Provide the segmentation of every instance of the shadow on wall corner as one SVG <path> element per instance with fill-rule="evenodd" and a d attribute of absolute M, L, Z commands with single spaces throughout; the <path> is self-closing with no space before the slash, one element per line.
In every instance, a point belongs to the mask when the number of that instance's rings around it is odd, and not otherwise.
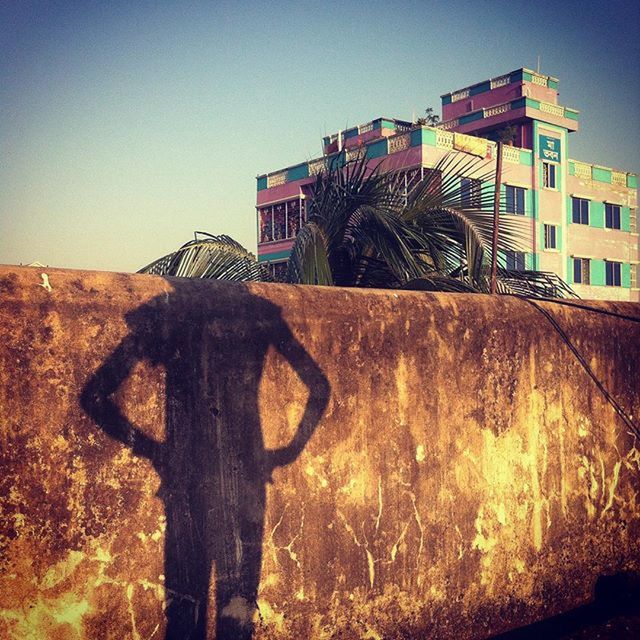
<path fill-rule="evenodd" d="M 212 297 L 195 296 L 188 286 L 160 296 L 125 315 L 130 332 L 86 383 L 80 398 L 83 409 L 107 435 L 129 447 L 135 455 L 150 459 L 161 480 L 160 496 L 163 501 L 167 523 L 164 548 L 166 639 L 206 639 L 209 583 L 213 566 L 216 574 L 215 638 L 252 638 L 261 565 L 266 483 L 271 481 L 272 470 L 296 460 L 315 431 L 328 403 L 330 388 L 325 375 L 288 328 L 278 306 L 250 292 L 243 284 L 221 288 Z M 267 350 L 272 345 L 283 355 L 310 392 L 297 432 L 287 446 L 273 450 L 265 449 L 258 407 L 258 389 Z M 165 440 L 155 440 L 127 419 L 126 407 L 119 407 L 112 397 L 128 378 L 137 362 L 145 360 L 166 368 Z"/>
<path fill-rule="evenodd" d="M 621 572 L 616 574 L 600 576 L 596 582 L 593 602 L 549 618 L 493 637 L 488 640 L 538 640 L 542 638 L 546 640 L 585 640 L 593 638 L 609 639 L 640 638 L 640 574 L 636 572 Z"/>

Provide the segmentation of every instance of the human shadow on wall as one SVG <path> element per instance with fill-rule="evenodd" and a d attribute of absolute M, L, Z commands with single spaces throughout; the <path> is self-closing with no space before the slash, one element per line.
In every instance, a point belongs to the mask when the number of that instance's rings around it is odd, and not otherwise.
<path fill-rule="evenodd" d="M 218 639 L 251 637 L 261 566 L 266 485 L 275 467 L 291 464 L 303 450 L 325 411 L 331 389 L 322 371 L 291 332 L 276 305 L 248 291 L 244 284 L 231 284 L 206 290 L 195 283 L 181 283 L 177 292 L 159 296 L 125 316 L 131 331 L 89 380 L 81 394 L 81 406 L 108 435 L 130 447 L 135 455 L 150 459 L 161 480 L 160 492 L 166 515 L 164 554 L 166 599 L 166 640 L 204 640 L 207 636 L 207 604 L 211 570 L 215 570 L 216 612 L 216 635 Z M 272 345 L 283 355 L 310 392 L 306 406 L 294 437 L 285 447 L 265 450 L 258 407 L 258 391 L 267 349 Z M 165 441 L 154 440 L 128 420 L 126 407 L 119 407 L 112 397 L 129 376 L 137 362 L 145 360 L 166 369 Z"/>

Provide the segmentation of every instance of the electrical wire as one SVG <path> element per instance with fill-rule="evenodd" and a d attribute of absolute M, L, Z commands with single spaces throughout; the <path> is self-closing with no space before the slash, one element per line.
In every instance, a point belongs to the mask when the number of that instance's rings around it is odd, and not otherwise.
<path fill-rule="evenodd" d="M 539 311 L 551 324 L 574 355 L 583 368 L 612 407 L 635 436 L 640 440 L 640 428 L 607 390 L 585 359 L 571 341 L 568 336 L 550 312 L 539 305 L 536 300 L 523 296 L 515 296 L 522 299 Z M 633 317 L 621 316 L 625 319 L 630 319 L 637 322 L 639 320 Z M 592 311 L 600 311 L 591 307 L 586 307 Z M 558 303 L 557 299 L 551 301 Z M 612 313 L 608 315 L 620 315 Z"/>

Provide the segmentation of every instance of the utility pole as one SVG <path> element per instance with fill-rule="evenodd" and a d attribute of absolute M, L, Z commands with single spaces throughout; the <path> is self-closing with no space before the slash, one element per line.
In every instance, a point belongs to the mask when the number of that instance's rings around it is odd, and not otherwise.
<path fill-rule="evenodd" d="M 498 234 L 499 224 L 500 193 L 501 187 L 502 157 L 503 141 L 497 141 L 497 159 L 495 179 L 494 202 L 493 228 L 492 241 L 491 271 L 490 294 L 496 294 L 497 260 Z"/>

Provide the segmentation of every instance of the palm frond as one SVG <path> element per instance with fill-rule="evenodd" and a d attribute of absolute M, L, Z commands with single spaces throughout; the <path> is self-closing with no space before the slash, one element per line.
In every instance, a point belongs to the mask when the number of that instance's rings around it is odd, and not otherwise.
<path fill-rule="evenodd" d="M 326 235 L 322 227 L 317 222 L 309 222 L 300 229 L 290 255 L 287 267 L 286 281 L 290 283 L 323 285 L 332 286 L 334 283 L 328 257 L 328 243 Z"/>
<path fill-rule="evenodd" d="M 531 298 L 563 298 L 576 299 L 580 297 L 556 274 L 551 272 L 506 270 L 499 267 L 498 272 L 497 287 L 498 293 L 520 295 Z"/>
<path fill-rule="evenodd" d="M 146 273 L 155 275 L 229 280 L 236 281 L 258 281 L 268 279 L 267 272 L 263 265 L 259 264 L 254 255 L 233 239 L 225 235 L 215 236 L 201 232 L 196 232 L 196 238 L 182 245 L 179 249 L 156 260 L 138 271 L 138 273 Z M 207 236 L 203 239 L 199 239 L 198 235 Z"/>

